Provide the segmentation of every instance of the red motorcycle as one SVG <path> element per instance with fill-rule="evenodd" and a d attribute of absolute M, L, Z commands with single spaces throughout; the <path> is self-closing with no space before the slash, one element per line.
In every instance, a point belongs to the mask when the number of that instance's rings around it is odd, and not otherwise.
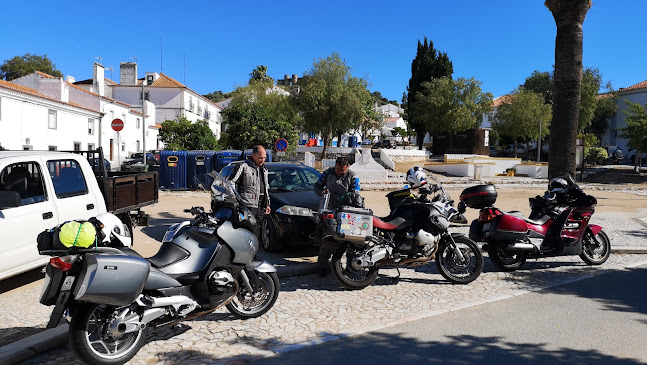
<path fill-rule="evenodd" d="M 476 242 L 486 242 L 483 248 L 487 250 L 489 258 L 495 266 L 505 271 L 513 271 L 521 267 L 528 258 L 535 258 L 574 255 L 579 255 L 588 265 L 599 265 L 605 262 L 610 254 L 610 240 L 600 225 L 588 224 L 597 203 L 596 197 L 585 194 L 570 176 L 568 180 L 561 178 L 552 179 L 549 184 L 549 188 L 545 195 L 530 198 L 531 215 L 527 218 L 517 211 L 505 212 L 493 206 L 497 197 L 497 191 L 493 185 L 478 185 L 465 189 L 460 196 L 459 212 L 464 211 L 466 206 L 475 209 L 480 209 L 479 218 L 473 221 L 470 227 L 469 237 Z"/>

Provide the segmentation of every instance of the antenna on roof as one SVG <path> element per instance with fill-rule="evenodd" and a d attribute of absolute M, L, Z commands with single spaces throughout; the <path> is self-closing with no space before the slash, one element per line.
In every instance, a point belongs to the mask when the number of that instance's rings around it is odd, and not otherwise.
<path fill-rule="evenodd" d="M 160 72 L 164 71 L 163 70 L 163 52 L 162 39 L 160 36 Z"/>
<path fill-rule="evenodd" d="M 112 81 L 113 77 L 113 66 L 109 66 L 109 67 L 105 69 L 108 71 L 110 71 L 110 78 Z"/>
<path fill-rule="evenodd" d="M 98 57 L 94 57 L 94 58 L 99 60 L 99 64 L 102 64 L 102 57 L 100 56 L 96 56 Z"/>
<path fill-rule="evenodd" d="M 184 58 L 183 75 L 183 84 L 186 85 L 186 52 L 184 52 Z"/>

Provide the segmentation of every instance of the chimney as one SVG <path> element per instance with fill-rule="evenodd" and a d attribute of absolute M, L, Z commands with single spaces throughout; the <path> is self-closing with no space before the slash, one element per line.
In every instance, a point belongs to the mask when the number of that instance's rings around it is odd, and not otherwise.
<path fill-rule="evenodd" d="M 74 77 L 70 75 L 68 75 L 65 80 L 66 81 L 73 84 L 76 82 Z"/>
<path fill-rule="evenodd" d="M 292 77 L 292 83 L 293 85 L 297 83 L 298 81 L 298 76 L 295 74 L 293 74 Z"/>
<path fill-rule="evenodd" d="M 105 85 L 104 68 L 100 63 L 95 62 L 93 66 L 93 85 L 95 92 L 101 96 L 105 96 Z"/>
<path fill-rule="evenodd" d="M 133 86 L 137 85 L 137 63 L 133 62 L 120 62 L 120 85 L 128 85 Z"/>

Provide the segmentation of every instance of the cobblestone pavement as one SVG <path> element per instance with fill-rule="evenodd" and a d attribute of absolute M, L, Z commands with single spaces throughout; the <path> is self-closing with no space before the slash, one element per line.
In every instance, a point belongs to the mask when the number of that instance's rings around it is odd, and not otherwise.
<path fill-rule="evenodd" d="M 432 265 L 411 269 L 402 269 L 398 279 L 396 269 L 384 270 L 372 286 L 360 291 L 342 291 L 333 278 L 310 275 L 282 279 L 279 299 L 272 310 L 260 318 L 242 321 L 221 310 L 209 315 L 189 321 L 179 328 L 163 327 L 154 332 L 147 343 L 130 364 L 206 364 L 219 363 L 230 364 L 244 362 L 301 347 L 364 332 L 407 321 L 522 294 L 540 289 L 647 262 L 647 255 L 613 255 L 604 265 L 597 267 L 586 266 L 578 257 L 561 257 L 527 262 L 523 269 L 512 273 L 497 272 L 486 258 L 484 273 L 475 281 L 468 285 L 453 285 L 444 280 Z M 40 355 L 22 364 L 80 364 L 66 345 Z"/>

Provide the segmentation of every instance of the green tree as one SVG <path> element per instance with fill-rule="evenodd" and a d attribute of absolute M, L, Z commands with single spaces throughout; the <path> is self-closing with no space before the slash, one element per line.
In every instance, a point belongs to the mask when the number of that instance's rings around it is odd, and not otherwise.
<path fill-rule="evenodd" d="M 162 127 L 160 131 L 160 139 L 164 142 L 166 149 L 177 150 L 213 150 L 218 149 L 218 140 L 211 130 L 207 121 L 199 120 L 193 123 L 184 117 L 182 117 L 177 120 L 167 120 L 162 123 Z"/>
<path fill-rule="evenodd" d="M 264 65 L 258 65 L 249 75 L 250 77 L 249 81 L 250 83 L 254 81 L 261 81 L 273 84 L 274 80 L 270 77 L 267 74 L 268 67 Z"/>
<path fill-rule="evenodd" d="M 278 138 L 284 138 L 288 141 L 289 147 L 288 152 L 295 151 L 298 136 L 292 124 L 284 119 L 280 119 L 269 110 L 259 103 L 232 103 L 232 105 L 223 111 L 224 120 L 228 126 L 227 130 L 223 132 L 220 143 L 222 145 L 238 149 L 246 149 L 261 144 L 270 150 Z"/>
<path fill-rule="evenodd" d="M 302 124 L 304 130 L 319 133 L 323 136 L 324 144 L 322 155 L 324 159 L 333 134 L 338 136 L 342 133 L 358 126 L 370 118 L 369 114 L 375 101 L 367 88 L 367 83 L 364 79 L 353 76 L 350 68 L 336 51 L 326 58 L 318 59 L 314 62 L 313 67 L 304 74 L 309 77 L 301 88 L 297 98 L 299 107 L 304 119 Z"/>
<path fill-rule="evenodd" d="M 492 123 L 492 127 L 499 135 L 508 137 L 514 139 L 514 148 L 515 158 L 517 155 L 517 145 L 518 139 L 538 139 L 540 135 L 540 127 L 542 138 L 548 134 L 551 120 L 551 106 L 545 103 L 544 95 L 535 92 L 527 91 L 523 88 L 514 92 L 511 97 L 501 104 L 498 108 L 495 118 Z"/>
<path fill-rule="evenodd" d="M 554 89 L 552 74 L 548 72 L 542 72 L 534 70 L 532 74 L 527 78 L 522 86 L 526 90 L 538 93 L 543 95 L 546 104 L 552 105 L 553 91 L 553 87 Z"/>
<path fill-rule="evenodd" d="M 424 114 L 424 108 L 417 108 L 416 103 L 418 93 L 423 91 L 422 83 L 432 81 L 434 78 L 447 77 L 451 78 L 453 71 L 453 66 L 447 54 L 434 49 L 433 42 L 429 41 L 425 36 L 423 44 L 418 40 L 416 57 L 414 59 L 411 66 L 412 74 L 407 87 L 407 119 L 410 126 L 417 132 L 417 141 L 419 149 L 421 150 L 426 131 L 427 121 Z"/>
<path fill-rule="evenodd" d="M 583 37 L 582 24 L 591 5 L 591 0 L 546 0 L 545 5 L 553 15 L 557 29 L 555 44 L 555 62 L 553 100 L 553 114 L 551 126 L 549 160 L 549 178 L 568 175 L 575 176 L 576 156 L 576 141 L 580 111 L 582 72 L 582 51 Z"/>
<path fill-rule="evenodd" d="M 16 56 L 11 59 L 5 61 L 0 67 L 0 78 L 9 81 L 32 73 L 38 71 L 57 77 L 63 77 L 62 73 L 58 70 L 56 68 L 52 61 L 45 55 L 33 55 L 28 53 L 22 56 Z"/>
<path fill-rule="evenodd" d="M 410 111 L 426 122 L 420 126 L 425 130 L 435 134 L 453 134 L 478 127 L 484 113 L 490 110 L 492 103 L 492 94 L 488 92 L 483 93 L 480 86 L 482 83 L 473 78 L 469 79 L 461 78 L 453 80 L 449 77 L 440 77 L 421 84 L 422 88 L 415 96 L 416 102 Z M 450 138 L 450 148 L 452 147 Z"/>
<path fill-rule="evenodd" d="M 596 106 L 592 122 L 588 130 L 599 138 L 603 136 L 608 128 L 609 119 L 617 113 L 617 92 L 612 90 L 610 84 L 607 84 L 607 89 L 611 90 L 611 91 L 597 96 Z"/>
<path fill-rule="evenodd" d="M 214 102 L 217 102 L 224 99 L 228 98 L 232 96 L 232 93 L 224 93 L 220 90 L 207 94 L 206 94 L 202 96 Z"/>
<path fill-rule="evenodd" d="M 628 110 L 623 110 L 623 113 L 626 117 L 626 127 L 621 129 L 620 137 L 628 139 L 628 146 L 636 150 L 634 165 L 634 171 L 639 172 L 641 167 L 642 153 L 647 152 L 647 104 L 643 107 L 639 102 L 631 102 L 625 99 Z"/>

